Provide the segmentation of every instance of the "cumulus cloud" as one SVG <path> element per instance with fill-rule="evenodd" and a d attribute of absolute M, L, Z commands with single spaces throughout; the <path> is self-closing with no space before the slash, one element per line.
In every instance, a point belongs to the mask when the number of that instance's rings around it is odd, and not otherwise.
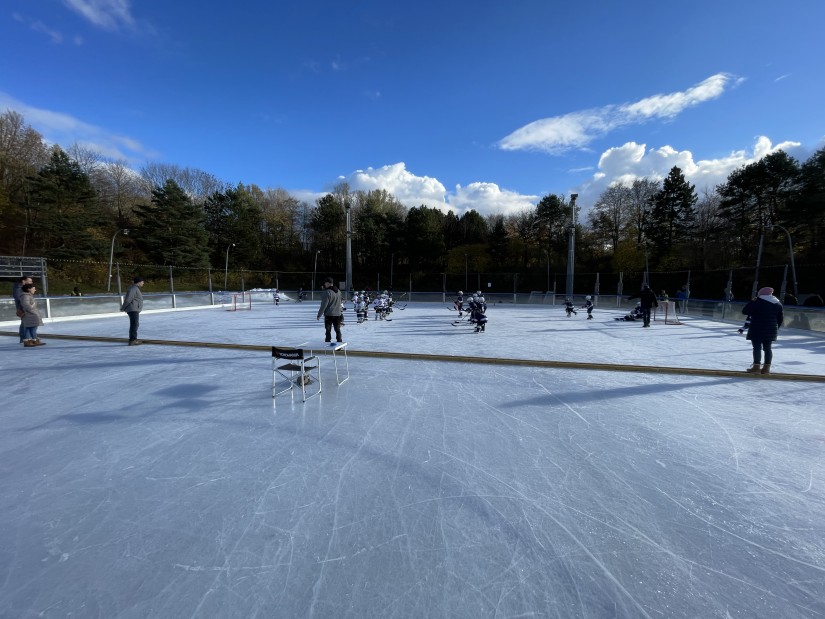
<path fill-rule="evenodd" d="M 153 158 L 156 154 L 145 148 L 138 140 L 111 132 L 103 128 L 85 122 L 65 113 L 34 107 L 19 101 L 0 91 L 0 110 L 10 109 L 18 112 L 24 117 L 25 121 L 44 136 L 45 140 L 66 147 L 75 143 L 100 153 L 104 157 L 112 159 L 121 159 L 132 162 Z"/>
<path fill-rule="evenodd" d="M 135 20 L 131 13 L 131 0 L 63 0 L 63 4 L 80 15 L 94 25 L 105 30 L 114 31 L 124 26 L 133 28 Z"/>
<path fill-rule="evenodd" d="M 392 194 L 403 204 L 409 208 L 423 205 L 459 215 L 472 209 L 483 215 L 515 213 L 524 209 L 533 208 L 538 200 L 537 196 L 521 194 L 500 188 L 497 184 L 489 182 L 472 182 L 466 186 L 456 185 L 455 191 L 451 195 L 438 179 L 426 176 L 418 176 L 406 169 L 405 163 L 400 162 L 378 168 L 367 168 L 339 178 L 348 182 L 352 189 L 366 191 L 382 189 Z"/>
<path fill-rule="evenodd" d="M 620 127 L 648 122 L 652 120 L 673 118 L 688 108 L 719 97 L 731 86 L 738 84 L 741 80 L 727 73 L 718 73 L 683 91 L 655 95 L 633 102 L 574 112 L 564 115 L 534 121 L 518 129 L 497 143 L 502 150 L 539 150 L 554 154 L 585 147 L 593 141 Z"/>
<path fill-rule="evenodd" d="M 614 184 L 630 185 L 633 180 L 646 177 L 653 180 L 663 180 L 673 166 L 680 167 L 689 182 L 695 185 L 698 192 L 705 188 L 712 189 L 717 185 L 725 182 L 729 174 L 736 169 L 755 162 L 769 154 L 782 150 L 792 155 L 802 146 L 799 142 L 785 141 L 774 145 L 768 137 L 758 136 L 750 150 L 738 150 L 717 159 L 696 159 L 690 150 L 679 151 L 668 145 L 648 149 L 645 144 L 629 142 L 621 146 L 607 149 L 599 158 L 598 167 L 591 180 L 578 188 L 581 206 L 587 208 L 597 201 L 600 194 L 608 187 Z"/>
<path fill-rule="evenodd" d="M 474 182 L 464 187 L 457 185 L 454 193 L 450 198 L 450 204 L 460 213 L 473 209 L 483 215 L 498 214 L 509 215 L 534 208 L 540 196 L 522 194 L 500 188 L 497 184 L 488 182 Z"/>
<path fill-rule="evenodd" d="M 441 182 L 434 178 L 426 176 L 416 176 L 407 170 L 404 162 L 394 164 L 376 168 L 369 167 L 364 170 L 357 170 L 346 177 L 342 176 L 338 180 L 346 180 L 352 189 L 367 191 L 383 189 L 390 193 L 408 207 L 425 205 L 447 211 L 449 207 L 446 202 L 446 188 Z"/>

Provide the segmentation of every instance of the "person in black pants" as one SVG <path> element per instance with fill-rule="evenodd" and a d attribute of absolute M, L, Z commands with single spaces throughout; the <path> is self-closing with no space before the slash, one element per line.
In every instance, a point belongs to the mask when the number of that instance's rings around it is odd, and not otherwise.
<path fill-rule="evenodd" d="M 760 373 L 764 375 L 770 374 L 772 361 L 772 342 L 778 338 L 778 329 L 782 326 L 784 318 L 782 303 L 773 295 L 773 288 L 763 287 L 758 292 L 757 297 L 746 304 L 741 312 L 750 318 L 750 325 L 747 332 L 747 339 L 751 341 L 753 349 L 753 365 L 745 371 L 749 373 Z M 764 350 L 764 365 L 762 365 L 762 354 Z"/>
<path fill-rule="evenodd" d="M 145 280 L 141 277 L 135 277 L 133 281 L 133 285 L 129 287 L 120 310 L 126 312 L 129 318 L 130 323 L 129 332 L 129 346 L 140 345 L 142 342 L 138 339 L 139 315 L 143 308 L 143 298 L 141 290 Z"/>
<path fill-rule="evenodd" d="M 331 332 L 334 327 L 337 343 L 343 342 L 341 330 L 342 312 L 341 305 L 341 292 L 334 284 L 332 277 L 327 277 L 323 284 L 323 290 L 320 307 L 317 316 L 317 320 L 324 316 L 325 332 L 325 342 L 331 343 Z"/>
<path fill-rule="evenodd" d="M 650 316 L 651 308 L 658 307 L 658 302 L 655 294 L 648 285 L 645 285 L 639 294 L 629 297 L 628 300 L 639 299 L 641 303 L 642 316 L 643 320 L 643 327 L 650 327 Z"/>

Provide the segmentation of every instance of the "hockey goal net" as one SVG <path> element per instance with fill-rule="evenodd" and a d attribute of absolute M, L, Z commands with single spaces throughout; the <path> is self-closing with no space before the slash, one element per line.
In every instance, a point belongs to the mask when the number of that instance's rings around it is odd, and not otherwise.
<path fill-rule="evenodd" d="M 232 295 L 231 303 L 226 311 L 252 310 L 252 295 L 249 293 L 238 293 Z"/>
<path fill-rule="evenodd" d="M 680 325 L 684 324 L 678 319 L 676 303 L 677 302 L 668 300 L 669 301 L 660 301 L 659 306 L 654 308 L 654 321 L 661 321 L 668 325 Z"/>

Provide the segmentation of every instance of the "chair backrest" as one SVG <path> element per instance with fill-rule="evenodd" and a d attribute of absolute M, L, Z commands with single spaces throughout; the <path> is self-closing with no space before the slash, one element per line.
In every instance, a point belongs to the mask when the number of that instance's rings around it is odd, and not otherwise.
<path fill-rule="evenodd" d="M 272 346 L 272 357 L 280 359 L 291 360 L 304 360 L 304 350 L 299 348 L 283 347 L 278 347 Z"/>

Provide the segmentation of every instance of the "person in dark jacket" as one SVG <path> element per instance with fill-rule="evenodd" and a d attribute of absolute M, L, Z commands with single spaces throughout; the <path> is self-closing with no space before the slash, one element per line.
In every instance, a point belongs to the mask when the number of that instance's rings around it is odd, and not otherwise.
<path fill-rule="evenodd" d="M 331 343 L 331 332 L 334 327 L 337 342 L 342 342 L 341 323 L 342 319 L 341 300 L 341 292 L 334 284 L 332 277 L 327 277 L 323 284 L 323 290 L 320 307 L 317 316 L 317 320 L 324 316 L 325 332 L 325 342 Z"/>
<path fill-rule="evenodd" d="M 120 310 L 126 312 L 130 320 L 129 337 L 129 346 L 140 345 L 142 342 L 138 339 L 139 315 L 143 308 L 143 298 L 141 290 L 145 280 L 141 277 L 135 277 L 133 281 L 133 285 L 129 287 Z"/>
<path fill-rule="evenodd" d="M 645 285 L 642 290 L 638 295 L 634 295 L 628 298 L 628 300 L 636 299 L 636 298 L 640 299 L 642 312 L 643 323 L 643 327 L 650 327 L 650 316 L 651 308 L 658 307 L 658 302 L 655 294 L 648 285 Z"/>
<path fill-rule="evenodd" d="M 741 312 L 750 318 L 750 325 L 747 332 L 747 339 L 751 341 L 753 349 L 753 365 L 745 371 L 752 373 L 770 374 L 772 359 L 772 342 L 777 340 L 778 330 L 782 325 L 784 319 L 782 303 L 773 295 L 773 288 L 765 287 L 758 290 L 758 296 L 746 304 Z M 762 354 L 764 350 L 764 365 L 762 365 Z"/>

